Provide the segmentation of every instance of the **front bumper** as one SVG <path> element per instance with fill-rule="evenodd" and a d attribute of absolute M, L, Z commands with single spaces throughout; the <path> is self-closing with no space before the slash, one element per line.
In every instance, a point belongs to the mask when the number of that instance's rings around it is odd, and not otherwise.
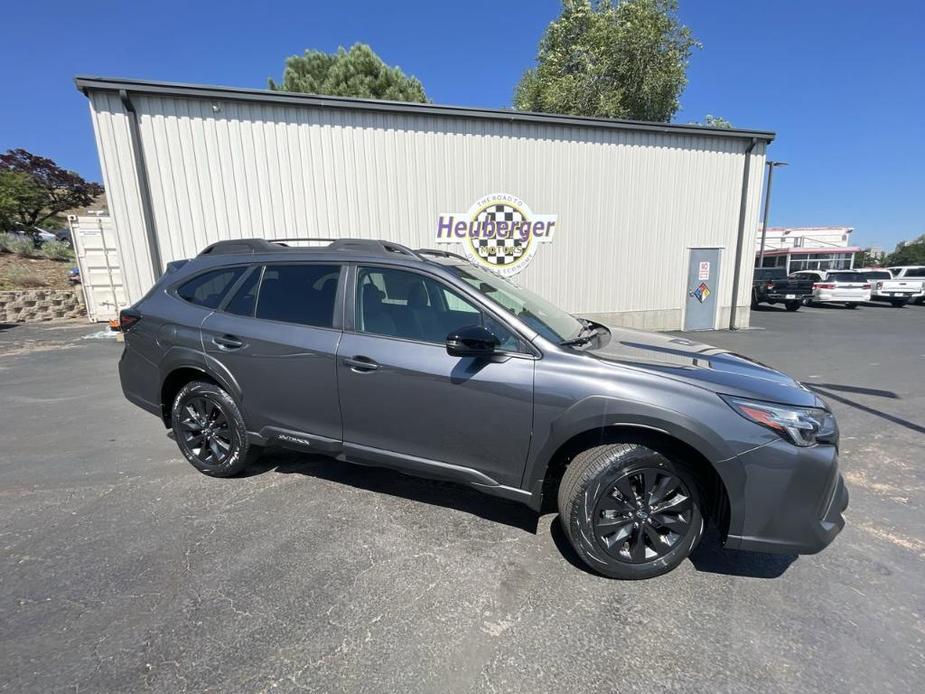
<path fill-rule="evenodd" d="M 836 446 L 820 445 L 807 448 L 797 447 L 781 440 L 749 451 L 735 458 L 745 472 L 740 496 L 730 499 L 730 524 L 725 546 L 731 549 L 793 554 L 813 554 L 827 547 L 843 528 L 845 523 L 842 513 L 848 505 L 848 491 L 838 470 Z"/>

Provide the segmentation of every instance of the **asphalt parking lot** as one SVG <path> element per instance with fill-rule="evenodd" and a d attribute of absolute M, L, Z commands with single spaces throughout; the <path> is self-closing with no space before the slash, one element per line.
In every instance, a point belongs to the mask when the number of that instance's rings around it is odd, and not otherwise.
<path fill-rule="evenodd" d="M 842 426 L 842 463 L 851 494 L 847 528 L 825 553 L 797 558 L 724 551 L 709 537 L 691 559 L 670 575 L 644 582 L 616 583 L 580 569 L 551 514 L 538 518 L 525 508 L 460 487 L 288 452 L 275 452 L 240 479 L 204 478 L 183 460 L 157 420 L 122 400 L 115 369 L 121 344 L 82 337 L 98 329 L 81 324 L 0 327 L 0 691 L 481 691 L 589 692 L 716 691 L 924 691 L 925 681 L 925 307 L 867 306 L 855 310 L 806 308 L 794 314 L 770 307 L 752 312 L 753 330 L 696 335 L 698 339 L 738 351 L 795 375 L 829 399 Z"/>

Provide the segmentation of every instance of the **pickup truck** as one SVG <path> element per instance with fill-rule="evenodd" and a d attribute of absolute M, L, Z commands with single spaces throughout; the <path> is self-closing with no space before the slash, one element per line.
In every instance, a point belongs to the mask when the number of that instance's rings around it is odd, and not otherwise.
<path fill-rule="evenodd" d="M 897 266 L 886 268 L 891 272 L 894 279 L 900 279 L 916 281 L 922 280 L 923 284 L 919 291 L 912 296 L 912 303 L 922 305 L 925 301 L 925 266 L 918 265 L 916 266 Z"/>
<path fill-rule="evenodd" d="M 753 309 L 761 303 L 775 304 L 783 303 L 787 311 L 797 311 L 805 300 L 812 298 L 813 292 L 813 279 L 809 278 L 793 276 L 788 277 L 783 266 L 773 268 L 755 268 L 754 273 L 751 304 Z"/>
<path fill-rule="evenodd" d="M 895 278 L 887 269 L 869 268 L 857 270 L 871 283 L 871 301 L 888 302 L 895 307 L 903 307 L 911 300 L 922 292 L 922 280 L 913 278 Z"/>

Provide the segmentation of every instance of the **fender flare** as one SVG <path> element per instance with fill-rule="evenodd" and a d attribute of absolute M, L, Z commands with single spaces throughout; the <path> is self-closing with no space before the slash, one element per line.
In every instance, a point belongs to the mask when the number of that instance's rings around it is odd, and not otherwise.
<path fill-rule="evenodd" d="M 738 490 L 744 488 L 744 474 L 738 466 L 724 465 L 725 461 L 735 458 L 735 454 L 721 435 L 705 425 L 701 419 L 694 419 L 684 413 L 649 403 L 623 400 L 605 396 L 590 396 L 575 403 L 552 423 L 547 437 L 527 462 L 521 487 L 532 492 L 537 504 L 541 503 L 542 488 L 547 472 L 557 453 L 567 442 L 579 435 L 611 427 L 622 427 L 651 430 L 680 441 L 696 451 L 709 463 L 725 486 L 730 497 Z"/>

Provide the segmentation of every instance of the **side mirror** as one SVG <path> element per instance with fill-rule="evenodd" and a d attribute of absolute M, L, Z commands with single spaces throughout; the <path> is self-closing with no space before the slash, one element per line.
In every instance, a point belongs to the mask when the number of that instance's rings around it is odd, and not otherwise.
<path fill-rule="evenodd" d="M 477 325 L 471 325 L 462 327 L 450 333 L 446 339 L 446 350 L 449 355 L 460 357 L 485 357 L 493 355 L 500 342 L 497 337 L 484 327 Z"/>

